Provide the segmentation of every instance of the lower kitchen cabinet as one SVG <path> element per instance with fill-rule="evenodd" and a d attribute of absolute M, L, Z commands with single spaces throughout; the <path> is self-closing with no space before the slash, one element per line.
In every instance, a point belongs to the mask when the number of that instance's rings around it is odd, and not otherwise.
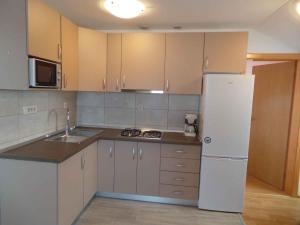
<path fill-rule="evenodd" d="M 83 184 L 84 188 L 84 199 L 83 197 L 84 203 L 84 207 L 88 204 L 93 197 L 97 191 L 97 180 L 98 176 L 97 172 L 98 160 L 97 154 L 98 156 L 97 147 L 97 142 L 96 142 L 86 148 L 83 153 L 84 165 L 83 174 L 84 180 Z"/>
<path fill-rule="evenodd" d="M 58 225 L 71 225 L 83 209 L 88 203 L 97 191 L 97 141 L 87 147 L 83 150 L 64 162 L 58 165 Z"/>
<path fill-rule="evenodd" d="M 84 202 L 83 195 L 84 188 L 83 181 L 83 156 L 81 152 L 80 152 L 75 155 L 69 159 L 62 163 L 58 165 L 58 225 L 69 225 L 73 223 L 73 222 L 80 213 L 83 208 L 83 200 Z"/>
<path fill-rule="evenodd" d="M 160 144 L 155 143 L 151 143 L 119 141 L 106 141 L 100 141 L 98 152 L 99 153 L 98 166 L 98 179 L 99 177 L 98 191 L 103 192 L 112 192 L 130 194 L 135 194 L 151 196 L 159 196 L 159 186 L 160 164 Z"/>
<path fill-rule="evenodd" d="M 71 225 L 79 215 L 93 195 L 96 193 L 97 183 L 97 141 L 73 156 L 59 164 L 55 163 L 8 159 L 0 159 L 0 194 L 1 200 L 0 215 L 0 224 L 7 225 L 18 225 L 22 224 L 31 225 Z"/>
<path fill-rule="evenodd" d="M 100 142 L 99 140 L 98 151 L 98 191 L 103 192 L 113 192 L 114 190 L 114 167 L 115 163 L 114 162 L 115 158 L 114 141 L 106 140 L 101 140 Z"/>
<path fill-rule="evenodd" d="M 114 192 L 118 193 L 135 194 L 136 194 L 136 190 L 137 178 L 136 174 L 137 170 L 137 143 L 135 142 L 116 141 L 115 144 L 115 167 L 114 188 Z"/>
<path fill-rule="evenodd" d="M 160 164 L 160 144 L 150 143 L 138 143 L 138 154 L 137 181 L 137 194 L 143 195 L 154 196 L 158 196 L 159 194 L 159 180 L 160 168 L 159 170 Z"/>

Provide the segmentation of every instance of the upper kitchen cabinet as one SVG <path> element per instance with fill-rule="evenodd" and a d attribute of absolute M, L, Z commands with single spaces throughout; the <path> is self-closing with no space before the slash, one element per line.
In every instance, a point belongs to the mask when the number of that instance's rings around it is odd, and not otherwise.
<path fill-rule="evenodd" d="M 28 53 L 29 55 L 58 62 L 62 61 L 61 60 L 61 36 L 60 15 L 59 13 L 45 4 L 40 0 L 28 0 Z"/>
<path fill-rule="evenodd" d="M 201 94 L 203 62 L 204 40 L 204 33 L 166 33 L 166 48 L 165 83 L 165 91 L 169 93 L 184 94 Z"/>
<path fill-rule="evenodd" d="M 107 34 L 93 30 L 88 29 L 84 28 L 79 28 L 79 42 L 78 40 L 79 46 L 79 90 L 82 91 L 101 91 L 101 92 L 106 90 L 106 69 L 107 47 Z"/>
<path fill-rule="evenodd" d="M 62 16 L 61 18 L 62 52 L 62 89 L 65 90 L 77 90 L 78 88 L 78 29 L 77 25 L 72 22 L 68 19 Z"/>
<path fill-rule="evenodd" d="M 27 54 L 26 31 L 26 0 L 0 0 L 0 25 L 1 29 L 0 40 L 0 89 L 6 89 L 23 90 L 28 88 L 28 67 Z"/>
<path fill-rule="evenodd" d="M 122 34 L 118 33 L 109 33 L 107 37 L 107 88 L 106 90 L 110 92 L 119 92 L 121 87 L 121 82 L 120 80 L 121 76 L 121 72 L 122 58 L 121 60 L 122 54 Z"/>
<path fill-rule="evenodd" d="M 205 33 L 204 64 L 204 73 L 244 73 L 246 69 L 246 61 L 248 41 L 248 32 L 213 32 L 211 33 Z"/>
<path fill-rule="evenodd" d="M 122 36 L 122 72 L 121 76 L 122 80 L 122 89 L 149 90 L 164 90 L 164 75 L 165 53 L 165 33 L 123 33 Z"/>

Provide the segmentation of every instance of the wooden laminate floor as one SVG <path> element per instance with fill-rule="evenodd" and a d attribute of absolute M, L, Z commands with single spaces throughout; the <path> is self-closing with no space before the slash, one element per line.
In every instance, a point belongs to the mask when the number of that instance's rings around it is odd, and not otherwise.
<path fill-rule="evenodd" d="M 300 198 L 293 198 L 286 195 L 282 192 L 273 187 L 262 182 L 252 177 L 247 179 L 247 184 L 245 200 L 245 207 L 243 215 L 244 220 L 247 225 L 300 225 Z"/>
<path fill-rule="evenodd" d="M 95 198 L 77 221 L 76 225 L 244 225 L 239 214 L 222 213 L 205 211 L 192 207 L 177 206 L 152 203 L 102 198 Z M 282 192 L 253 178 L 248 178 L 245 200 L 245 207 L 243 217 L 246 225 L 300 225 L 300 199 L 287 196 Z"/>
<path fill-rule="evenodd" d="M 77 221 L 76 225 L 243 225 L 241 217 L 239 214 L 222 213 L 205 211 L 200 210 L 194 207 L 188 207 L 153 203 L 139 202 L 122 200 L 99 198 L 95 198 L 90 205 Z"/>

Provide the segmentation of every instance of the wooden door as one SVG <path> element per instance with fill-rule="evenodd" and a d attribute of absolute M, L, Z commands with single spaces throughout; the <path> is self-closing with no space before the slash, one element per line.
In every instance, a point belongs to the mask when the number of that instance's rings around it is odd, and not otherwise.
<path fill-rule="evenodd" d="M 203 62 L 204 40 L 204 33 L 166 33 L 166 56 L 165 89 L 168 93 L 185 94 L 201 94 L 202 78 Z"/>
<path fill-rule="evenodd" d="M 255 74 L 255 85 L 253 107 L 249 156 L 249 174 L 278 188 L 283 189 L 286 162 L 289 126 L 295 71 L 295 62 L 286 62 L 275 64 L 258 66 L 254 67 L 253 73 Z"/>
<path fill-rule="evenodd" d="M 126 33 L 122 35 L 122 89 L 151 90 L 163 90 L 164 84 L 164 75 L 165 53 L 165 33 Z"/>
<path fill-rule="evenodd" d="M 158 196 L 159 194 L 159 186 L 160 164 L 160 144 L 152 143 L 138 143 L 138 158 L 137 181 L 137 194 L 143 195 L 154 196 Z"/>
<path fill-rule="evenodd" d="M 61 62 L 61 45 L 60 38 L 61 40 L 60 16 L 59 12 L 53 9 L 44 3 L 40 0 L 28 0 L 28 50 L 30 55 L 54 61 Z"/>
<path fill-rule="evenodd" d="M 58 167 L 58 225 L 65 225 L 72 224 L 77 217 L 80 213 L 83 208 L 83 172 L 82 159 L 83 155 L 81 151 L 62 163 Z"/>
<path fill-rule="evenodd" d="M 118 33 L 109 33 L 107 37 L 107 91 L 112 92 L 119 92 L 121 87 L 121 79 L 120 81 L 121 75 L 121 64 L 122 58 L 121 60 L 122 44 L 122 34 Z"/>
<path fill-rule="evenodd" d="M 210 32 L 205 34 L 204 60 L 204 73 L 244 73 L 246 69 L 246 62 L 248 42 L 248 32 Z"/>
<path fill-rule="evenodd" d="M 98 174 L 97 175 L 98 168 L 97 170 L 98 162 L 98 150 L 97 145 L 98 147 L 98 142 L 95 142 L 87 147 L 84 151 L 84 202 L 84 207 L 88 204 L 97 191 L 97 184 Z"/>
<path fill-rule="evenodd" d="M 79 91 L 106 91 L 106 61 L 107 39 L 107 34 L 93 30 L 88 29 L 84 28 L 79 28 Z"/>
<path fill-rule="evenodd" d="M 136 142 L 132 142 L 116 141 L 115 144 L 115 173 L 114 188 L 114 192 L 118 193 L 135 194 L 136 194 L 137 176 L 137 144 Z"/>
<path fill-rule="evenodd" d="M 78 88 L 78 26 L 68 19 L 62 16 L 61 19 L 62 46 L 62 89 L 65 90 L 77 90 Z"/>
<path fill-rule="evenodd" d="M 114 146 L 114 141 L 105 140 L 101 140 L 99 143 L 98 150 L 98 191 L 103 192 L 113 192 L 114 180 L 114 165 L 115 167 L 114 158 L 115 153 Z"/>
<path fill-rule="evenodd" d="M 0 0 L 0 25 L 1 29 L 0 48 L 0 89 L 4 89 L 21 90 L 28 89 L 29 86 L 28 81 L 28 72 L 27 49 L 27 41 L 26 34 L 27 36 L 26 23 L 26 1 L 12 0 Z"/>

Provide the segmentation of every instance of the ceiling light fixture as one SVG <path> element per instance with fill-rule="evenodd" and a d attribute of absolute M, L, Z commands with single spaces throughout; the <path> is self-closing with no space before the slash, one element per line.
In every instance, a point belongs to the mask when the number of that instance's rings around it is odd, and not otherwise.
<path fill-rule="evenodd" d="M 113 15 L 120 18 L 127 19 L 133 18 L 138 16 L 142 13 L 144 12 L 145 8 L 143 4 L 140 1 L 136 0 L 105 0 L 104 5 L 105 9 L 107 10 Z"/>
<path fill-rule="evenodd" d="M 296 10 L 299 15 L 300 15 L 300 0 L 296 5 Z"/>

